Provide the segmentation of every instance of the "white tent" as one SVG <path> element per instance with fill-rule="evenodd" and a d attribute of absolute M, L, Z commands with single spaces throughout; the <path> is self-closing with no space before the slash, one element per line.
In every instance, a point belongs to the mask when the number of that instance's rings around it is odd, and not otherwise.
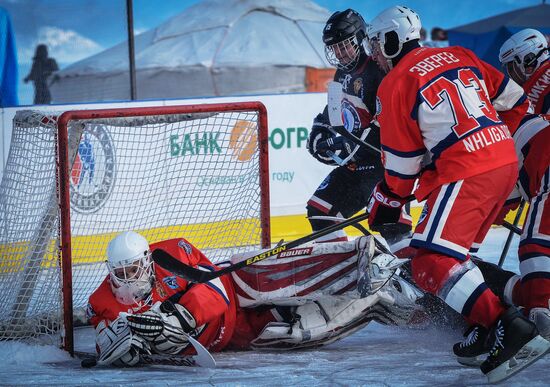
<path fill-rule="evenodd" d="M 322 38 L 322 29 L 331 12 L 308 0 L 206 0 L 191 7 L 157 27 L 138 35 L 135 40 L 137 91 L 137 99 L 172 98 L 291 92 L 305 91 L 306 67 L 321 68 L 331 67 L 325 60 Z M 53 101 L 57 103 L 130 99 L 127 43 L 125 42 L 78 62 L 57 73 L 59 78 L 51 85 Z"/>

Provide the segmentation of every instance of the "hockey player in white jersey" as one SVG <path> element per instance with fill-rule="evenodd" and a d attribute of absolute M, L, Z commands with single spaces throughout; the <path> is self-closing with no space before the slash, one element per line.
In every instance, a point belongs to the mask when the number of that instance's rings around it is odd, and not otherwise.
<path fill-rule="evenodd" d="M 307 202 L 307 211 L 313 231 L 317 231 L 331 224 L 330 220 L 322 219 L 327 216 L 349 217 L 364 208 L 375 184 L 380 180 L 383 174 L 383 168 L 380 158 L 380 135 L 378 126 L 372 120 L 376 107 L 376 92 L 382 79 L 383 74 L 374 61 L 365 51 L 362 43 L 366 35 L 366 25 L 360 14 L 351 9 L 333 13 L 327 21 L 323 33 L 323 40 L 327 61 L 337 68 L 334 79 L 340 89 L 338 99 L 335 103 L 338 110 L 337 115 L 340 122 L 335 122 L 331 117 L 328 104 L 314 120 L 308 142 L 308 150 L 313 157 L 320 162 L 335 167 L 324 179 Z M 390 244 L 409 235 L 411 230 L 411 219 L 407 207 L 399 223 L 382 227 L 378 230 Z M 340 125 L 368 144 L 373 148 L 360 147 L 334 130 Z M 346 240 L 346 236 L 342 230 L 323 237 L 323 241 L 339 241 Z M 329 101 L 332 88 L 329 88 Z"/>

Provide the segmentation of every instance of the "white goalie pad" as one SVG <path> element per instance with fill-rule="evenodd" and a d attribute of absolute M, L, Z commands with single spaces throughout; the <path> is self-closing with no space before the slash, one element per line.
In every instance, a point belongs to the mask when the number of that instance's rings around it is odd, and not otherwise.
<path fill-rule="evenodd" d="M 259 262 L 232 273 L 240 307 L 251 307 L 268 304 L 279 305 L 301 305 L 310 300 L 316 300 L 331 295 L 338 295 L 355 293 L 358 275 L 358 265 L 360 261 L 370 262 L 370 258 L 375 254 L 373 239 L 369 236 L 346 242 L 320 243 L 283 251 L 276 256 Z M 232 257 L 231 263 L 235 264 L 260 252 L 256 251 Z"/>
<path fill-rule="evenodd" d="M 313 347 L 329 344 L 345 337 L 364 327 L 373 320 L 386 325 L 408 326 L 427 322 L 424 309 L 414 301 L 423 294 L 399 277 L 387 282 L 379 291 L 364 298 L 352 298 L 344 296 L 328 296 L 316 301 L 309 301 L 303 305 L 295 307 L 293 314 L 298 318 L 295 323 L 273 322 L 268 324 L 257 338 L 251 342 L 251 347 L 255 349 L 278 349 L 282 350 Z"/>
<path fill-rule="evenodd" d="M 299 317 L 295 323 L 273 322 L 268 324 L 256 339 L 251 342 L 251 347 L 255 349 L 279 349 L 283 350 L 290 349 L 314 347 L 328 344 L 347 336 L 367 325 L 373 318 L 372 307 L 380 301 L 377 295 L 373 295 L 366 298 L 358 299 L 352 299 L 340 296 L 330 296 L 318 301 L 310 301 L 303 305 L 296 307 L 295 315 Z"/>

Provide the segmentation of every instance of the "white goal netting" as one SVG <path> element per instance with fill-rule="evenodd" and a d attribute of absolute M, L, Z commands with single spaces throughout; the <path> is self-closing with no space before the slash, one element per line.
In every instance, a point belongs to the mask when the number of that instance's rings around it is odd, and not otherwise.
<path fill-rule="evenodd" d="M 184 237 L 201 249 L 215 262 L 229 258 L 232 254 L 249 250 L 269 243 L 269 213 L 267 173 L 267 128 L 261 128 L 258 109 L 229 105 L 193 112 L 184 106 L 178 115 L 172 106 L 166 114 L 155 108 L 140 108 L 118 114 L 112 110 L 102 110 L 84 119 L 78 114 L 68 121 L 68 148 L 57 150 L 58 130 L 58 114 L 29 111 L 18 112 L 15 118 L 9 156 L 0 187 L 0 248 L 3 256 L 0 265 L 0 340 L 48 336 L 60 330 L 64 308 L 62 293 L 71 289 L 62 280 L 60 245 L 71 239 L 72 299 L 75 311 L 85 308 L 88 297 L 106 276 L 104 264 L 107 244 L 119 231 L 134 230 L 141 233 L 151 242 L 177 237 Z M 71 169 L 66 174 L 70 191 L 70 206 L 60 196 L 57 161 L 66 156 Z M 64 212 L 70 215 L 70 230 L 62 230 L 60 217 Z"/>

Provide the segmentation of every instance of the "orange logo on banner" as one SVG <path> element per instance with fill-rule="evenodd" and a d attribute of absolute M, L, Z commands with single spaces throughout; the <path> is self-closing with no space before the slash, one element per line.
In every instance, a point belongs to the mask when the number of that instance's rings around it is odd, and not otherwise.
<path fill-rule="evenodd" d="M 251 159 L 257 148 L 257 128 L 254 122 L 239 120 L 234 126 L 231 133 L 229 146 L 233 151 L 233 155 L 240 161 L 247 161 Z"/>

